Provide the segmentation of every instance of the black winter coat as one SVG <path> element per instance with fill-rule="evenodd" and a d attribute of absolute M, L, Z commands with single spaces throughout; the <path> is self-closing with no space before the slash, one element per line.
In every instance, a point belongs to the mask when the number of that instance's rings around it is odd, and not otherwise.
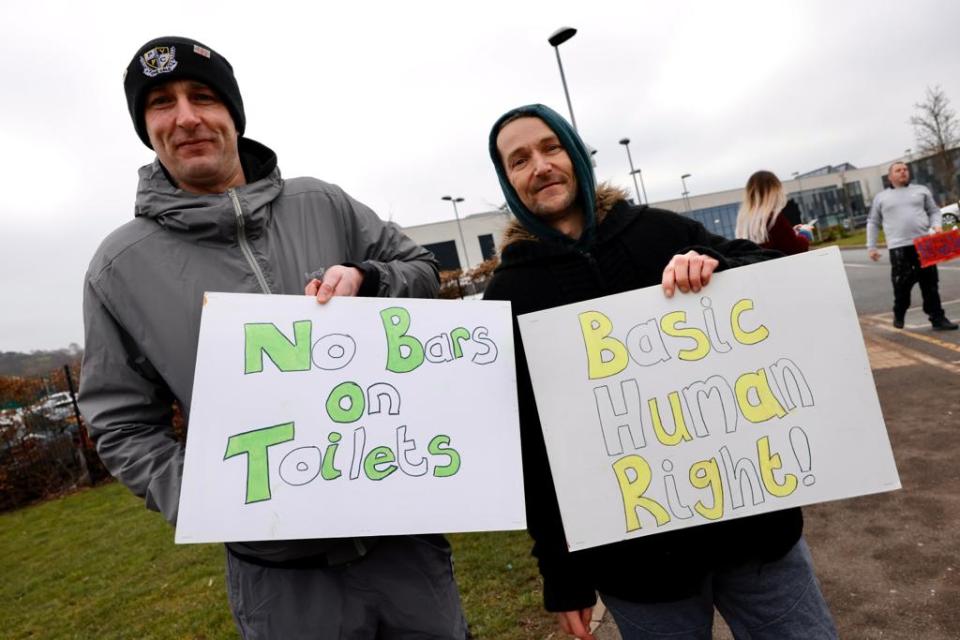
<path fill-rule="evenodd" d="M 660 602 L 682 599 L 698 593 L 703 579 L 711 571 L 755 561 L 771 561 L 782 557 L 798 540 L 802 532 L 802 513 L 796 508 L 642 537 L 570 553 L 567 547 L 526 360 L 515 316 L 661 283 L 664 268 L 674 255 L 692 249 L 720 260 L 720 270 L 777 257 L 780 253 L 763 249 L 746 240 L 729 240 L 712 234 L 696 221 L 664 210 L 633 206 L 620 200 L 598 226 L 596 239 L 589 253 L 535 239 L 520 239 L 507 244 L 502 251 L 501 262 L 486 290 L 485 299 L 511 300 L 514 320 L 519 405 L 528 527 L 544 581 L 544 604 L 549 611 L 572 611 L 594 605 L 597 591 L 635 602 Z"/>

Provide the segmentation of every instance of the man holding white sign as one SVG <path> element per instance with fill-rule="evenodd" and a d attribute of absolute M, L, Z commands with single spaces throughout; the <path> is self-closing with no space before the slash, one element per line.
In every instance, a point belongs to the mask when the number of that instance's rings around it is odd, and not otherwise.
<path fill-rule="evenodd" d="M 141 168 L 134 218 L 103 241 L 87 272 L 84 291 L 85 351 L 79 400 L 100 457 L 113 474 L 173 524 L 177 521 L 185 448 L 173 435 L 173 402 L 178 403 L 188 421 L 204 292 L 312 295 L 322 304 L 336 296 L 435 297 L 439 285 L 437 266 L 432 255 L 336 186 L 311 178 L 281 179 L 273 151 L 246 137 L 243 102 L 231 65 L 222 55 L 195 40 L 165 36 L 142 45 L 127 67 L 123 80 L 128 108 L 139 138 L 158 155 L 152 164 Z M 452 572 L 449 546 L 442 536 L 396 536 L 388 538 L 308 539 L 227 544 L 228 596 L 237 625 L 244 638 L 465 638 L 466 626 Z"/>
<path fill-rule="evenodd" d="M 528 525 L 544 582 L 545 608 L 558 613 L 561 629 L 580 638 L 591 638 L 587 625 L 599 590 L 625 638 L 709 638 L 715 605 L 739 638 L 836 638 L 833 622 L 817 585 L 808 549 L 802 539 L 802 514 L 796 508 L 608 544 L 571 553 L 560 511 L 523 347 L 516 351 Z M 744 240 L 729 241 L 709 233 L 695 221 L 665 211 L 629 205 L 622 190 L 595 183 L 589 152 L 574 129 L 560 116 L 543 105 L 528 105 L 503 114 L 491 131 L 488 148 L 507 201 L 518 220 L 506 231 L 501 263 L 487 289 L 485 298 L 511 300 L 514 316 L 661 283 L 666 295 L 700 291 L 717 271 L 778 256 Z M 612 366 L 610 358 L 598 356 L 589 362 L 600 369 Z M 598 336 L 601 354 L 607 344 Z M 633 483 L 642 481 L 635 469 Z"/>

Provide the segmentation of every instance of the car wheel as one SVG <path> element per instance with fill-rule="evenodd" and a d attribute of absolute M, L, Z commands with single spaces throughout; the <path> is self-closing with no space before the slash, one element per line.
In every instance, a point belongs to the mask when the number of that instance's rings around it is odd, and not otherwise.
<path fill-rule="evenodd" d="M 957 214 L 951 213 L 943 214 L 942 220 L 944 229 L 952 229 L 960 227 L 960 219 Z"/>

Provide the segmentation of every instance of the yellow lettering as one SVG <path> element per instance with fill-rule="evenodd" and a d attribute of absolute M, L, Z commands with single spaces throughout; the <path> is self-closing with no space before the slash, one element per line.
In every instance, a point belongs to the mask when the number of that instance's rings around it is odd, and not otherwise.
<path fill-rule="evenodd" d="M 660 321 L 660 326 L 663 332 L 670 336 L 693 339 L 697 346 L 687 349 L 680 350 L 677 355 L 681 360 L 692 361 L 700 360 L 707 356 L 710 350 L 710 342 L 705 333 L 696 327 L 679 327 L 677 325 L 686 323 L 686 313 L 682 311 L 676 311 L 664 315 Z"/>
<path fill-rule="evenodd" d="M 779 454 L 770 454 L 769 438 L 765 436 L 757 441 L 757 448 L 762 480 L 765 488 L 772 495 L 778 497 L 785 497 L 793 493 L 797 487 L 798 483 L 796 476 L 789 473 L 784 474 L 784 483 L 778 483 L 773 472 L 783 466 Z"/>
<path fill-rule="evenodd" d="M 671 518 L 666 509 L 653 499 L 643 496 L 649 487 L 652 477 L 649 465 L 644 458 L 638 455 L 632 454 L 623 457 L 614 462 L 612 466 L 617 477 L 624 505 L 626 522 L 628 532 L 643 528 L 636 510 L 640 508 L 644 509 L 656 519 L 657 526 L 661 526 L 669 522 Z M 627 471 L 632 471 L 635 478 L 631 480 Z"/>
<path fill-rule="evenodd" d="M 588 358 L 588 372 L 590 380 L 616 375 L 625 369 L 629 362 L 629 356 L 625 345 L 615 338 L 609 336 L 613 326 L 611 321 L 602 313 L 595 311 L 588 311 L 579 315 L 580 323 Z M 604 353 L 609 354 L 609 359 L 604 360 Z"/>
<path fill-rule="evenodd" d="M 738 404 L 742 413 L 747 420 L 754 423 L 761 423 L 776 417 L 784 417 L 787 413 L 775 396 L 770 388 L 765 369 L 760 369 L 755 372 L 749 372 L 740 376 L 735 383 L 735 392 Z M 756 391 L 757 403 L 753 404 L 750 397 L 750 390 Z"/>
<path fill-rule="evenodd" d="M 735 303 L 731 311 L 731 326 L 735 339 L 742 344 L 747 345 L 752 345 L 761 342 L 767 338 L 769 334 L 768 330 L 763 324 L 751 331 L 747 331 L 740 325 L 740 315 L 745 311 L 749 311 L 754 308 L 754 304 L 752 300 L 748 299 L 742 299 Z"/>
<path fill-rule="evenodd" d="M 649 398 L 648 404 L 654 432 L 658 441 L 667 446 L 674 446 L 683 441 L 689 441 L 694 440 L 687 428 L 678 393 L 674 391 L 668 394 L 668 398 L 671 408 L 675 428 L 673 433 L 667 433 L 663 425 L 656 398 Z"/>
<path fill-rule="evenodd" d="M 701 489 L 710 488 L 712 495 L 713 503 L 711 507 L 707 507 L 701 499 L 693 507 L 702 516 L 710 520 L 718 520 L 723 516 L 724 508 L 723 490 L 718 465 L 715 458 L 694 463 L 690 468 L 689 475 L 690 483 L 696 488 Z"/>

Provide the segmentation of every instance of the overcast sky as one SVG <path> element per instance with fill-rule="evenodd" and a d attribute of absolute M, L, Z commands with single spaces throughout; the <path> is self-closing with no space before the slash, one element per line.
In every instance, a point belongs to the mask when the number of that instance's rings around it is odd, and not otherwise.
<path fill-rule="evenodd" d="M 893 159 L 915 144 L 908 119 L 927 86 L 941 85 L 956 108 L 960 106 L 960 3 L 949 1 L 606 2 L 310 2 L 178 2 L 109 4 L 37 1 L 4 3 L 0 11 L 0 286 L 0 351 L 51 349 L 82 342 L 81 289 L 86 265 L 103 236 L 132 217 L 137 168 L 154 157 L 137 139 L 124 104 L 121 73 L 139 46 L 155 36 L 175 34 L 196 38 L 226 56 L 234 66 L 246 107 L 247 135 L 275 149 L 284 176 L 312 175 L 336 184 L 402 226 L 452 218 L 445 194 L 464 197 L 461 214 L 489 211 L 503 201 L 485 149 L 489 127 L 503 111 L 537 101 L 567 113 L 554 51 L 545 40 L 560 26 L 575 26 L 579 33 L 560 48 L 580 133 L 597 152 L 597 176 L 633 189 L 620 137 L 629 137 L 635 165 L 641 167 L 651 202 L 679 197 L 683 172 L 692 194 L 740 187 L 754 170 L 767 167 L 782 176 L 845 161 L 864 167 Z"/>

